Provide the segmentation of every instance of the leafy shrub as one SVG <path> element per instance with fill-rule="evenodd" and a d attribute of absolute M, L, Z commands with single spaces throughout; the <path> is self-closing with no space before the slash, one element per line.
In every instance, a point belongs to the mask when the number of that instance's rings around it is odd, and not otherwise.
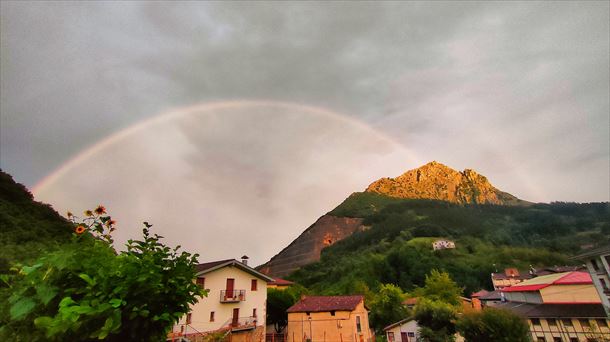
<path fill-rule="evenodd" d="M 16 341 L 84 341 L 96 339 L 104 339 L 110 341 L 139 341 L 164 340 L 168 331 L 177 320 L 189 311 L 189 305 L 197 302 L 197 296 L 206 295 L 194 282 L 197 257 L 186 252 L 178 252 L 179 246 L 171 249 L 160 242 L 161 236 L 149 234 L 151 225 L 144 223 L 143 240 L 129 240 L 126 251 L 118 253 L 113 249 L 111 234 L 115 229 L 113 220 L 105 214 L 105 209 L 100 206 L 94 211 L 85 211 L 87 217 L 80 223 L 76 224 L 76 217 L 69 215 L 73 219 L 75 228 L 71 241 L 55 251 L 42 256 L 33 265 L 20 267 L 17 274 L 3 278 L 11 288 L 0 299 L 9 305 L 2 307 L 0 339 Z"/>

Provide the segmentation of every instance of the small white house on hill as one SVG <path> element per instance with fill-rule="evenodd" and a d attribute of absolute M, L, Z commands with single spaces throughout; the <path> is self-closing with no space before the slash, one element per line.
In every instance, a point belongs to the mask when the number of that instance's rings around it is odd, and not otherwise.
<path fill-rule="evenodd" d="M 433 250 L 451 249 L 455 249 L 455 242 L 449 240 L 445 240 L 441 239 L 442 240 L 437 240 L 433 242 Z"/>

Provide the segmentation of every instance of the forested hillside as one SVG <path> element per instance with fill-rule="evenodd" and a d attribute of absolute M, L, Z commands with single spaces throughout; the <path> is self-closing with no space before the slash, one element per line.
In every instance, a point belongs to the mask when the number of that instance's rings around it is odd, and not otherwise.
<path fill-rule="evenodd" d="M 426 275 L 433 269 L 445 270 L 464 288 L 466 294 L 481 288 L 491 288 L 490 273 L 508 267 L 550 266 L 570 264 L 568 257 L 581 249 L 610 241 L 610 215 L 608 203 L 591 203 L 587 204 L 567 203 L 535 204 L 528 206 L 515 206 L 460 204 L 431 200 L 398 199 L 368 192 L 354 194 L 328 214 L 339 217 L 362 217 L 366 229 L 356 233 L 323 250 L 320 262 L 306 266 L 292 274 L 291 278 L 316 292 L 332 294 L 362 292 L 368 289 L 376 289 L 383 283 L 393 283 L 408 291 L 423 284 Z M 437 238 L 447 238 L 456 242 L 457 249 L 432 251 L 432 242 Z"/>
<path fill-rule="evenodd" d="M 33 196 L 24 186 L 15 182 L 10 175 L 0 170 L 0 273 L 6 273 L 12 264 L 16 262 L 25 262 L 32 261 L 44 251 L 55 247 L 68 240 L 72 232 L 72 225 L 48 205 L 34 201 Z"/>

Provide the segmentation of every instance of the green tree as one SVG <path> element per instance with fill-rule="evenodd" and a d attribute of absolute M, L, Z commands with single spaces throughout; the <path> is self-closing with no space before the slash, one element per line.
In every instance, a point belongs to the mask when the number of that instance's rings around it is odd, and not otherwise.
<path fill-rule="evenodd" d="M 178 251 L 179 247 L 171 249 L 160 242 L 161 236 L 150 234 L 151 225 L 145 222 L 142 240 L 129 240 L 126 251 L 118 253 L 113 248 L 111 234 L 114 230 L 114 223 L 101 206 L 94 211 L 86 211 L 83 222 L 76 224 L 72 240 L 61 248 L 42 256 L 31 266 L 22 266 L 11 279 L 4 279 L 10 287 L 10 296 L 0 300 L 8 305 L 2 307 L 1 317 L 3 326 L 0 330 L 0 340 L 25 341 L 83 341 L 101 339 L 112 341 L 141 341 L 164 340 L 168 331 L 177 320 L 189 311 L 189 304 L 197 302 L 197 296 L 206 294 L 193 281 L 195 275 L 196 255 Z"/>
<path fill-rule="evenodd" d="M 414 290 L 415 297 L 423 297 L 433 301 L 440 301 L 454 306 L 458 306 L 462 303 L 460 297 L 462 290 L 451 278 L 447 272 L 440 272 L 437 270 L 433 269 L 429 275 L 426 275 L 425 286 Z"/>
<path fill-rule="evenodd" d="M 461 300 L 460 298 L 461 290 L 457 285 L 450 277 L 448 273 L 436 270 L 432 270 L 430 274 L 426 275 L 425 286 L 414 290 L 413 295 L 419 298 L 415 310 L 415 318 L 420 328 L 420 335 L 424 340 L 432 342 L 439 342 L 454 341 L 456 329 L 455 326 L 458 312 L 461 307 Z"/>
<path fill-rule="evenodd" d="M 530 337 L 529 328 L 525 320 L 509 311 L 500 309 L 491 308 L 487 308 L 481 311 L 466 313 L 459 319 L 456 325 L 457 329 L 467 342 L 484 342 L 488 341 L 509 342 L 525 342 L 530 341 Z"/>
<path fill-rule="evenodd" d="M 382 334 L 382 330 L 385 326 L 398 321 L 407 317 L 409 313 L 405 306 L 402 303 L 406 297 L 400 288 L 392 284 L 383 284 L 375 295 L 370 303 L 370 319 L 373 327 L 377 334 Z"/>
<path fill-rule="evenodd" d="M 275 328 L 276 332 L 280 332 L 287 326 L 287 314 L 286 310 L 295 303 L 295 300 L 291 294 L 285 290 L 272 289 L 267 289 L 267 324 L 273 324 Z"/>
<path fill-rule="evenodd" d="M 422 339 L 429 342 L 451 342 L 455 340 L 455 333 L 456 331 L 455 324 L 458 312 L 455 306 L 441 301 L 432 301 L 425 298 L 420 298 L 415 309 L 415 318 L 420 328 L 419 332 Z"/>

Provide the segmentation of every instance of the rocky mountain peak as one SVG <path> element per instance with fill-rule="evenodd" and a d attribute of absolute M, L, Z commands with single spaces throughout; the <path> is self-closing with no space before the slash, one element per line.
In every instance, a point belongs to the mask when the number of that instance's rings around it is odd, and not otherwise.
<path fill-rule="evenodd" d="M 369 185 L 365 192 L 373 192 L 396 198 L 425 199 L 443 200 L 455 203 L 466 203 L 512 205 L 521 205 L 529 203 L 496 188 L 482 175 L 471 169 L 466 169 L 461 172 L 455 170 L 439 162 L 433 161 L 418 168 L 410 170 L 395 178 L 382 178 Z"/>

